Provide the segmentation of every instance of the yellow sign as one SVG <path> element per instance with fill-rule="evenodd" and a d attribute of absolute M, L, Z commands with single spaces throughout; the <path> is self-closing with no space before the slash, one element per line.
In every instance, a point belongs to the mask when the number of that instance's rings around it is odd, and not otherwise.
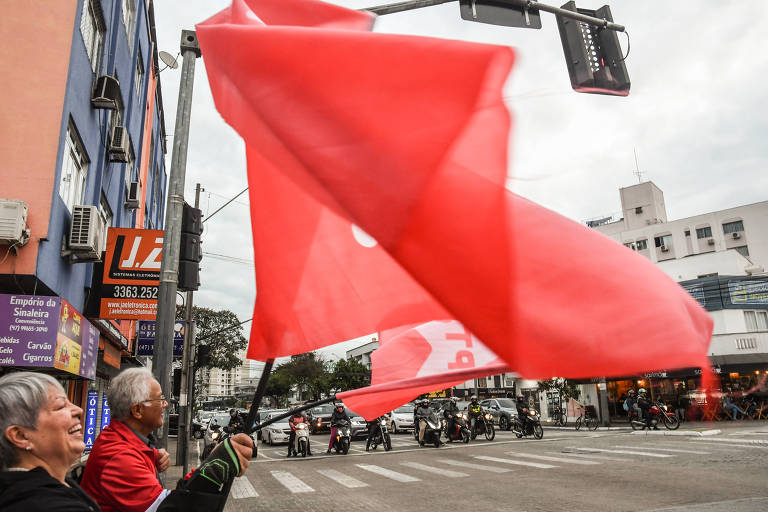
<path fill-rule="evenodd" d="M 79 373 L 81 353 L 81 346 L 60 333 L 57 335 L 57 344 L 54 359 L 54 366 L 59 369 L 63 370 L 76 375 Z"/>

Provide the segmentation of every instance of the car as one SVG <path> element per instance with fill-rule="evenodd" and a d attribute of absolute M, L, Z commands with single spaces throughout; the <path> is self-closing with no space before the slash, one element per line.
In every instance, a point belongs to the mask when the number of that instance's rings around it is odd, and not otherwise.
<path fill-rule="evenodd" d="M 346 408 L 346 413 L 350 418 L 351 422 L 351 426 L 350 433 L 352 439 L 359 438 L 367 438 L 368 432 L 368 424 L 366 420 L 360 415 Z"/>
<path fill-rule="evenodd" d="M 392 432 L 396 434 L 405 431 L 412 431 L 414 428 L 414 404 L 406 404 L 394 410 L 390 414 Z"/>
<path fill-rule="evenodd" d="M 328 403 L 324 405 L 316 406 L 306 411 L 307 418 L 310 422 L 310 433 L 314 434 L 325 431 L 330 431 L 330 420 L 334 407 Z"/>
<path fill-rule="evenodd" d="M 168 419 L 168 431 L 169 435 L 178 435 L 178 426 L 179 414 L 169 414 Z M 193 428 L 192 433 L 193 438 L 198 439 L 203 438 L 204 434 L 204 427 L 202 423 L 194 420 L 193 419 L 192 424 Z"/>
<path fill-rule="evenodd" d="M 268 425 L 262 429 L 262 443 L 269 445 L 273 445 L 279 443 L 288 443 L 290 436 L 290 431 L 289 418 L 287 417 Z M 289 411 L 286 409 L 281 410 L 273 410 L 269 412 L 263 417 L 265 421 L 284 414 Z"/>
<path fill-rule="evenodd" d="M 512 423 L 512 418 L 517 415 L 517 410 L 515 400 L 508 398 L 494 398 L 490 399 L 483 399 L 480 403 L 484 410 L 491 413 L 495 424 L 502 430 L 510 430 Z"/>
<path fill-rule="evenodd" d="M 214 414 L 214 412 L 212 411 L 205 411 L 199 410 L 201 411 L 198 411 L 196 416 L 197 421 L 203 425 L 203 426 L 207 425 L 207 423 Z"/>

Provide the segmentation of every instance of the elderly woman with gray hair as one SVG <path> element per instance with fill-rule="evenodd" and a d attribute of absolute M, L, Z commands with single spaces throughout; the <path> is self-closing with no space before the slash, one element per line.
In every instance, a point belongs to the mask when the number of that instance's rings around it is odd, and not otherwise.
<path fill-rule="evenodd" d="M 61 385 L 51 375 L 29 372 L 17 372 L 0 377 L 0 509 L 4 512 L 35 512 L 39 511 L 68 512 L 99 512 L 99 506 L 67 476 L 67 469 L 78 460 L 84 449 L 81 425 L 82 409 L 70 402 Z"/>

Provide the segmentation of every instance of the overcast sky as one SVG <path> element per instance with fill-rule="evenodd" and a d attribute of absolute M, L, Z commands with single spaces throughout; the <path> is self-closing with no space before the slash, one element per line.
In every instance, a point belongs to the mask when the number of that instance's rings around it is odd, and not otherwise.
<path fill-rule="evenodd" d="M 507 45 L 517 49 L 517 62 L 508 80 L 505 97 L 513 118 L 510 160 L 510 187 L 520 194 L 577 221 L 620 212 L 619 188 L 636 183 L 634 150 L 644 180 L 652 180 L 664 191 L 668 218 L 672 220 L 768 199 L 768 84 L 768 55 L 764 28 L 768 23 L 768 2 L 761 0 L 730 2 L 699 0 L 631 2 L 622 0 L 610 4 L 615 22 L 626 26 L 631 48 L 626 63 L 632 83 L 631 94 L 625 98 L 575 93 L 571 88 L 554 15 L 542 12 L 542 30 L 498 27 L 460 20 L 458 2 L 378 18 L 375 31 L 421 35 Z M 214 107 L 202 58 L 197 60 L 186 182 L 186 201 L 193 203 L 195 183 L 202 183 L 201 206 L 206 216 L 247 187 L 244 147 L 241 138 L 224 122 Z M 251 318 L 255 291 L 247 193 L 205 223 L 201 287 L 195 298 L 196 305 L 233 310 L 240 319 Z M 229 0 L 159 1 L 155 5 L 159 49 L 176 55 L 181 33 L 231 4 Z M 165 69 L 161 75 L 167 132 L 173 135 L 180 70 Z M 332 2 L 357 9 L 392 2 L 349 0 Z M 596 10 L 603 3 L 582 1 L 577 6 Z M 620 33 L 623 50 L 627 51 L 627 37 Z M 344 355 L 339 346 L 325 353 Z M 170 171 L 171 152 L 165 162 Z"/>

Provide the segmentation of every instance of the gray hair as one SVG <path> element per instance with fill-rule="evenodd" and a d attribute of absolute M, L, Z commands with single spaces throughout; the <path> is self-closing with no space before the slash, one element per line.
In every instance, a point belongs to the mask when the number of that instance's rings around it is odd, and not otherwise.
<path fill-rule="evenodd" d="M 4 470 L 15 465 L 18 461 L 18 448 L 6 438 L 5 432 L 8 427 L 15 425 L 36 430 L 38 417 L 41 409 L 47 405 L 51 388 L 64 392 L 60 383 L 48 374 L 31 372 L 16 372 L 0 377 L 0 470 Z"/>
<path fill-rule="evenodd" d="M 110 409 L 111 416 L 115 419 L 120 420 L 124 420 L 130 417 L 131 413 L 131 407 L 135 404 L 140 403 L 149 399 L 150 389 L 150 381 L 154 380 L 153 374 L 145 368 L 130 368 L 122 372 L 111 381 L 107 394 L 107 398 Z"/>

